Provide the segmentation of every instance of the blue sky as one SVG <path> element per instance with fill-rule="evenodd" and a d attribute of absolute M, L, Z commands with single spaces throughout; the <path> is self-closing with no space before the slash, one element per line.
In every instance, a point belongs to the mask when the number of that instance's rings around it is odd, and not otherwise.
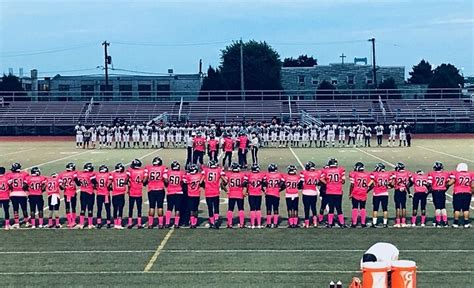
<path fill-rule="evenodd" d="M 131 1 L 117 0 L 92 1 L 60 0 L 0 0 L 0 72 L 8 73 L 8 68 L 13 68 L 16 74 L 21 66 L 26 72 L 36 67 L 42 76 L 54 75 L 58 72 L 65 75 L 103 73 L 95 67 L 103 64 L 103 50 L 100 43 L 105 40 L 111 42 L 109 50 L 115 68 L 128 70 L 161 73 L 166 73 L 168 68 L 173 68 L 176 73 L 197 73 L 199 59 L 203 59 L 203 67 L 219 65 L 220 50 L 233 40 L 265 40 L 276 49 L 282 58 L 304 54 L 313 55 L 321 65 L 339 62 L 341 53 L 347 55 L 346 61 L 351 61 L 355 57 L 371 57 L 371 47 L 368 38 L 375 37 L 377 42 L 377 60 L 379 65 L 405 66 L 408 74 L 412 66 L 424 58 L 434 65 L 449 62 L 463 69 L 464 75 L 474 75 L 474 1 L 454 0 L 398 0 L 292 0 L 282 1 L 244 0 L 240 1 L 224 0 Z"/>

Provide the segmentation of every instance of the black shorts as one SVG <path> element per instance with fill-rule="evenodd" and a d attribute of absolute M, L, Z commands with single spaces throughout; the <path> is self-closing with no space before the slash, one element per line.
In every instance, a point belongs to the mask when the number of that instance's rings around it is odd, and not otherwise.
<path fill-rule="evenodd" d="M 288 197 L 286 199 L 287 210 L 295 210 L 297 211 L 298 209 L 299 197 L 294 198 Z"/>
<path fill-rule="evenodd" d="M 398 209 L 406 209 L 406 206 L 407 192 L 403 191 L 403 192 L 397 189 L 394 194 L 395 208 Z"/>
<path fill-rule="evenodd" d="M 173 211 L 173 209 L 178 212 L 181 210 L 182 201 L 183 197 L 183 194 L 173 194 L 171 195 L 167 195 L 167 210 L 169 211 Z"/>
<path fill-rule="evenodd" d="M 365 209 L 366 203 L 366 201 L 358 200 L 354 198 L 350 199 L 352 200 L 352 208 L 355 209 Z"/>
<path fill-rule="evenodd" d="M 453 205 L 454 211 L 461 211 L 468 212 L 470 208 L 470 206 L 472 195 L 471 193 L 455 193 L 457 194 L 453 194 Z"/>
<path fill-rule="evenodd" d="M 244 209 L 244 200 L 239 198 L 229 198 L 228 201 L 228 211 L 233 211 L 236 205 L 239 211 L 243 211 Z"/>
<path fill-rule="evenodd" d="M 42 212 L 44 205 L 44 201 L 42 195 L 31 195 L 29 196 L 28 197 L 28 201 L 30 205 L 30 210 L 33 211 L 40 211 Z"/>
<path fill-rule="evenodd" d="M 188 210 L 190 211 L 197 212 L 200 202 L 200 197 L 188 197 Z"/>
<path fill-rule="evenodd" d="M 373 199 L 373 209 L 374 211 L 378 211 L 381 204 L 382 208 L 383 213 L 384 212 L 388 211 L 388 197 L 387 195 L 384 195 L 380 196 L 374 196 Z"/>
<path fill-rule="evenodd" d="M 159 209 L 163 209 L 163 205 L 165 196 L 165 191 L 163 190 L 152 190 L 148 192 L 149 208 L 152 209 L 158 208 Z"/>
<path fill-rule="evenodd" d="M 19 207 L 20 209 L 20 206 L 23 211 L 27 211 L 27 197 L 25 196 L 11 196 L 10 199 L 12 203 L 14 213 L 15 212 L 19 212 Z"/>
<path fill-rule="evenodd" d="M 48 195 L 48 207 L 50 211 L 58 211 L 60 206 L 60 200 L 58 197 L 57 201 L 57 204 L 53 205 L 51 204 L 52 196 L 51 194 L 49 197 Z"/>
<path fill-rule="evenodd" d="M 273 211 L 276 215 L 277 213 L 278 215 L 280 198 L 276 196 L 266 195 L 265 197 L 266 207 L 267 211 Z"/>
<path fill-rule="evenodd" d="M 249 195 L 248 198 L 248 200 L 251 211 L 256 211 L 261 210 L 261 208 L 262 196 L 255 196 Z"/>
<path fill-rule="evenodd" d="M 446 191 L 442 190 L 433 190 L 432 193 L 433 202 L 435 209 L 439 209 L 439 210 L 447 208 L 446 207 Z"/>
<path fill-rule="evenodd" d="M 92 211 L 94 206 L 95 200 L 94 194 L 91 194 L 87 192 L 81 191 L 80 195 L 80 199 L 81 211 L 86 211 L 84 210 Z"/>
<path fill-rule="evenodd" d="M 417 210 L 419 205 L 421 210 L 426 210 L 427 197 L 427 193 L 422 192 L 418 192 L 413 194 L 413 210 Z"/>

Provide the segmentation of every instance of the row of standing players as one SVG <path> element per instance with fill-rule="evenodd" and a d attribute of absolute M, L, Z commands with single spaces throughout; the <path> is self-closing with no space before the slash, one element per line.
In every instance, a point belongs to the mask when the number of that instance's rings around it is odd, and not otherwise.
<path fill-rule="evenodd" d="M 293 124 L 271 124 L 259 123 L 222 126 L 214 124 L 185 125 L 148 122 L 142 124 L 129 125 L 125 123 L 114 126 L 101 124 L 97 126 L 93 125 L 87 128 L 79 122 L 75 127 L 76 137 L 76 146 L 84 148 L 112 148 L 115 142 L 115 148 L 148 148 L 185 147 L 194 134 L 204 134 L 208 139 L 218 138 L 225 133 L 229 134 L 235 139 L 238 135 L 243 133 L 247 135 L 254 133 L 259 139 L 263 147 L 314 147 L 320 147 L 371 146 L 372 132 L 377 136 L 377 146 L 382 146 L 383 137 L 386 127 L 379 122 L 373 127 L 362 122 L 350 124 L 324 124 L 300 125 L 297 121 Z M 389 131 L 388 146 L 394 146 L 398 135 L 399 146 L 411 146 L 411 126 L 403 121 L 399 124 L 393 122 L 387 127 Z"/>
<path fill-rule="evenodd" d="M 10 229 L 9 202 L 13 203 L 14 221 L 12 228 L 20 228 L 19 207 L 22 211 L 26 227 L 45 227 L 43 216 L 43 193 L 47 193 L 49 213 L 48 227 L 60 228 L 59 208 L 62 190 L 64 199 L 68 228 L 84 228 L 87 214 L 87 228 L 101 228 L 103 224 L 123 230 L 122 221 L 126 194 L 129 201 L 128 228 L 134 227 L 143 228 L 142 220 L 143 188 L 147 186 L 149 206 L 148 228 L 155 227 L 155 216 L 158 216 L 158 227 L 178 227 L 183 224 L 195 229 L 198 225 L 198 209 L 201 195 L 204 194 L 209 214 L 209 228 L 219 228 L 219 208 L 221 191 L 228 193 L 227 227 L 232 228 L 234 207 L 237 206 L 240 229 L 245 227 L 244 198 L 248 198 L 250 209 L 250 228 L 262 227 L 262 196 L 266 196 L 266 227 L 278 227 L 279 220 L 280 193 L 284 193 L 288 214 L 288 224 L 290 228 L 299 227 L 298 210 L 300 193 L 304 208 L 304 227 L 316 226 L 322 223 L 326 206 L 328 211 L 326 228 L 334 227 L 336 211 L 339 227 L 346 227 L 342 209 L 343 189 L 346 180 L 345 169 L 339 166 L 336 159 L 331 159 L 323 169 L 317 169 L 313 162 L 306 163 L 304 170 L 299 173 L 294 165 L 289 166 L 286 173 L 280 173 L 276 164 L 269 164 L 267 173 L 261 172 L 259 165 L 252 165 L 249 172 L 242 171 L 237 163 L 233 163 L 227 172 L 213 160 L 201 168 L 193 164 L 185 172 L 177 161 L 173 161 L 168 169 L 159 157 L 155 157 L 150 165 L 143 168 L 140 160 L 136 159 L 132 161 L 129 169 L 119 162 L 111 173 L 106 165 L 101 165 L 96 173 L 91 163 L 85 163 L 83 171 L 76 171 L 75 163 L 68 163 L 64 172 L 46 177 L 42 176 L 39 168 L 33 167 L 30 174 L 22 171 L 20 163 L 13 163 L 10 173 L 5 173 L 5 168 L 0 167 L 0 201 L 5 213 L 5 229 Z M 421 171 L 413 173 L 406 170 L 404 164 L 398 162 L 394 171 L 386 171 L 382 163 L 377 164 L 373 172 L 365 172 L 364 163 L 358 162 L 349 174 L 350 182 L 349 198 L 352 203 L 352 216 L 351 227 L 356 227 L 360 220 L 361 227 L 366 227 L 366 203 L 369 191 L 373 190 L 373 220 L 371 227 L 377 227 L 377 213 L 381 206 L 383 213 L 383 226 L 388 227 L 388 208 L 389 189 L 393 188 L 396 213 L 395 227 L 406 227 L 406 197 L 413 197 L 413 210 L 411 226 L 416 226 L 418 206 L 421 208 L 421 226 L 425 226 L 427 194 L 432 193 L 435 212 L 434 225 L 447 226 L 446 192 L 453 185 L 454 227 L 458 227 L 461 211 L 464 217 L 464 227 L 470 227 L 469 216 L 471 197 L 474 187 L 474 173 L 468 171 L 467 163 L 458 164 L 456 170 L 451 172 L 444 171 L 442 163 L 436 161 L 433 172 L 426 174 Z M 76 224 L 77 189 L 80 191 L 80 209 L 79 224 Z M 94 227 L 93 210 L 97 201 L 97 219 Z M 318 196 L 322 198 L 319 216 L 316 207 Z M 104 207 L 106 212 L 106 223 L 102 222 L 102 211 Z M 164 216 L 163 211 L 165 196 L 167 201 L 167 208 Z M 137 219 L 133 218 L 134 207 L 137 206 Z M 31 217 L 28 216 L 27 201 L 30 206 Z M 174 210 L 174 225 L 171 224 Z M 38 212 L 38 224 L 35 219 Z"/>

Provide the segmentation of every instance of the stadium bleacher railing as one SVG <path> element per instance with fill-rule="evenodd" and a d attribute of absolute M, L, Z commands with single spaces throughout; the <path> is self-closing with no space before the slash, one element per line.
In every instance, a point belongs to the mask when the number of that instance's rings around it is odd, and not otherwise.
<path fill-rule="evenodd" d="M 0 95 L 6 103 L 10 102 L 29 101 L 90 101 L 91 98 L 98 102 L 111 101 L 151 101 L 155 102 L 166 101 L 183 101 L 187 102 L 196 101 L 208 101 L 269 100 L 352 100 L 364 99 L 366 100 L 409 99 L 464 99 L 469 100 L 473 97 L 474 91 L 466 89 L 456 88 L 428 89 L 419 88 L 415 89 L 410 88 L 406 89 L 348 89 L 326 90 L 253 90 L 192 91 L 74 91 L 0 91 Z"/>

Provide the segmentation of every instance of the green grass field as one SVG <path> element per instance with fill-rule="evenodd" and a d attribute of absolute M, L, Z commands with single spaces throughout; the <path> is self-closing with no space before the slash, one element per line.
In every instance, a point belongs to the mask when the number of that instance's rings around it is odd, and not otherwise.
<path fill-rule="evenodd" d="M 428 228 L 386 229 L 272 229 L 252 230 L 248 229 L 216 230 L 201 229 L 157 230 L 28 230 L 0 231 L 0 286 L 49 286 L 53 284 L 61 286 L 197 286 L 280 287 L 326 287 L 331 280 L 341 280 L 346 285 L 353 276 L 359 276 L 359 261 L 362 254 L 369 246 L 378 241 L 391 242 L 401 250 L 399 258 L 417 261 L 418 268 L 418 287 L 472 287 L 474 282 L 474 251 L 472 244 L 474 229 L 437 229 L 430 227 L 434 208 L 428 203 Z M 415 140 L 412 148 L 338 148 L 316 149 L 302 148 L 260 149 L 260 160 L 262 168 L 274 161 L 283 172 L 287 165 L 312 160 L 320 167 L 331 157 L 336 157 L 348 172 L 356 161 L 363 161 L 370 170 L 378 162 L 385 162 L 388 168 L 399 161 L 404 162 L 410 170 L 421 169 L 428 171 L 436 160 L 442 161 L 447 169 L 453 169 L 459 161 L 474 166 L 474 139 Z M 111 167 L 118 162 L 128 163 L 134 158 L 139 158 L 148 164 L 154 156 L 159 155 L 168 163 L 174 160 L 184 161 L 186 152 L 182 149 L 144 150 L 76 150 L 72 142 L 36 141 L 32 140 L 23 142 L 0 141 L 0 166 L 9 167 L 13 161 L 20 161 L 24 168 L 40 166 L 44 175 L 63 170 L 65 164 L 70 161 L 76 162 L 79 169 L 85 163 L 91 161 L 97 166 L 104 163 Z M 350 200 L 344 197 L 344 210 L 346 218 L 350 217 Z M 201 222 L 206 222 L 207 207 L 203 203 L 200 208 Z M 286 219 L 286 211 L 282 200 L 281 215 Z M 452 203 L 448 200 L 448 212 L 452 213 Z M 221 214 L 227 208 L 224 202 L 221 207 Z M 389 213 L 393 221 L 393 208 Z M 144 205 L 144 216 L 148 207 Z"/>

